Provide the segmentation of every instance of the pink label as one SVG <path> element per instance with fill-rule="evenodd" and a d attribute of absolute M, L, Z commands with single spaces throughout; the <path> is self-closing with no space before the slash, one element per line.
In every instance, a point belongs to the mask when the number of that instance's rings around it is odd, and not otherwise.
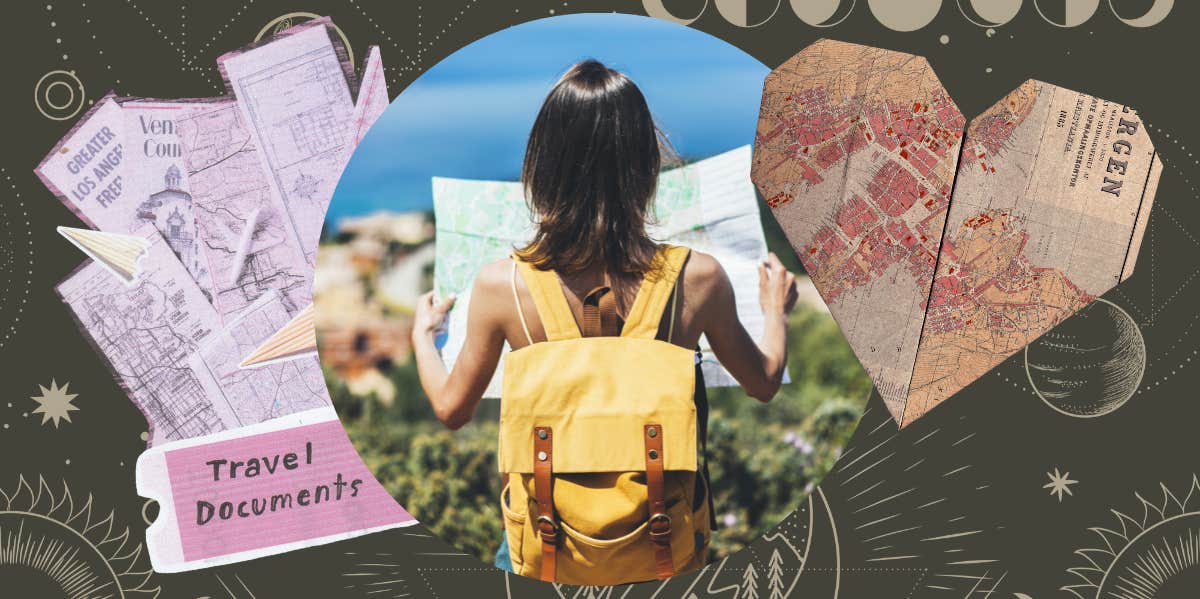
<path fill-rule="evenodd" d="M 411 516 L 378 483 L 354 449 L 339 421 L 334 420 L 165 452 L 184 556 L 189 561 L 367 529 L 412 520 Z"/>

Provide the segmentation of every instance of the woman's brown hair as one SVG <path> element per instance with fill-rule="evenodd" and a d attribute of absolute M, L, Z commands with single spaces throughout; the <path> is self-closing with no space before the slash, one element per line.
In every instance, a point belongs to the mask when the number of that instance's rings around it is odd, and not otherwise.
<path fill-rule="evenodd" d="M 602 263 L 610 277 L 624 278 L 639 275 L 651 268 L 656 246 L 645 230 L 661 166 L 675 162 L 675 155 L 654 122 L 648 106 L 639 88 L 625 75 L 595 60 L 586 60 L 573 65 L 551 89 L 541 107 L 531 131 L 525 153 L 521 179 L 537 226 L 533 241 L 516 252 L 524 260 L 541 269 L 550 269 L 569 274 Z"/>

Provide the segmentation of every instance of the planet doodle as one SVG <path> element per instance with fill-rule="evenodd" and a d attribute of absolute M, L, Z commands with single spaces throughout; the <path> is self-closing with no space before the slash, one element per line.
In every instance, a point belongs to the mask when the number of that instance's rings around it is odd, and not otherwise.
<path fill-rule="evenodd" d="M 1025 349 L 1025 361 L 1028 378 L 1037 395 L 1051 407 L 1064 414 L 1081 418 L 1101 416 L 1113 412 L 1131 398 L 1140 384 L 1146 365 L 1146 346 L 1138 326 L 1124 310 L 1107 300 L 1099 300 L 1041 337 Z"/>

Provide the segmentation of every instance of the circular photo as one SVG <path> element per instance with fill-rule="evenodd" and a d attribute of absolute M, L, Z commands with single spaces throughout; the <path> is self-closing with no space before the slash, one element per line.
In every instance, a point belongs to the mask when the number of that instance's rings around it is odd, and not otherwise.
<path fill-rule="evenodd" d="M 332 199 L 318 256 L 314 292 L 321 361 L 341 420 L 367 465 L 398 502 L 446 542 L 499 568 L 546 581 L 603 586 L 667 578 L 736 552 L 792 512 L 832 466 L 861 415 L 872 385 L 750 180 L 751 154 L 766 66 L 733 46 L 697 30 L 655 19 L 615 14 L 584 14 L 543 19 L 490 35 L 441 60 L 403 90 L 358 146 Z"/>

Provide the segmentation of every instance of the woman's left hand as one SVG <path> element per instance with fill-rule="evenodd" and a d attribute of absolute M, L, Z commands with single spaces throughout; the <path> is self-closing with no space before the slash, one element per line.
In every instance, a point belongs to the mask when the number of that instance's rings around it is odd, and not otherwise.
<path fill-rule="evenodd" d="M 434 293 L 430 291 L 422 295 L 418 300 L 415 310 L 412 335 L 415 340 L 421 337 L 432 337 L 436 331 L 440 328 L 456 299 L 454 294 L 435 302 Z"/>

